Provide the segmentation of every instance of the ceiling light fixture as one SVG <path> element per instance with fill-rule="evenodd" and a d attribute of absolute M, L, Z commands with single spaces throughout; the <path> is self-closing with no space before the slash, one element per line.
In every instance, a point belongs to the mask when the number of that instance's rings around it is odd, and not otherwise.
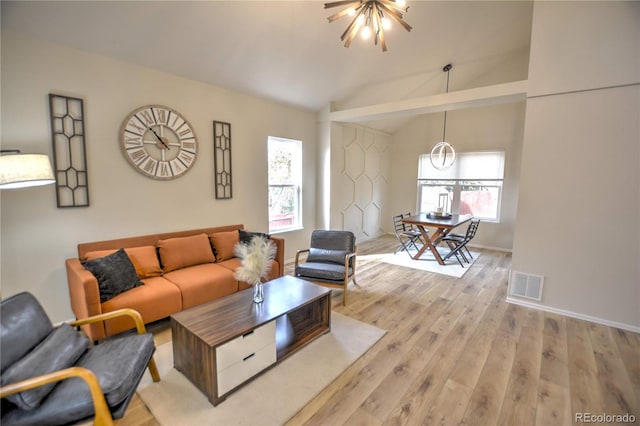
<path fill-rule="evenodd" d="M 433 167 L 439 170 L 443 170 L 447 169 L 453 165 L 455 161 L 455 150 L 446 140 L 446 132 L 447 112 L 445 109 L 444 114 L 443 136 L 442 141 L 437 143 L 432 149 L 430 155 L 430 160 Z M 446 93 L 448 93 L 449 87 L 449 73 L 452 68 L 452 64 L 448 64 L 443 67 L 443 71 L 447 73 Z"/>
<path fill-rule="evenodd" d="M 407 13 L 408 9 L 404 0 L 345 0 L 326 3 L 323 8 L 327 9 L 344 5 L 345 9 L 327 18 L 330 23 L 346 15 L 354 17 L 351 22 L 340 38 L 345 42 L 344 46 L 348 48 L 356 35 L 361 31 L 361 36 L 366 39 L 373 35 L 375 46 L 379 41 L 383 52 L 387 52 L 386 40 L 383 32 L 390 29 L 390 18 L 404 27 L 407 31 L 411 31 L 412 27 L 403 20 L 403 13 Z"/>

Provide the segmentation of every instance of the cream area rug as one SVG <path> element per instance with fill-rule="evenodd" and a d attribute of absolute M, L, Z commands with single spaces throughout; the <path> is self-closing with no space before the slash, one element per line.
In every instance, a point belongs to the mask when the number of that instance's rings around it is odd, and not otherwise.
<path fill-rule="evenodd" d="M 217 406 L 213 406 L 203 394 L 173 367 L 172 342 L 157 347 L 155 358 L 161 377 L 161 382 L 153 383 L 147 370 L 138 388 L 137 393 L 161 425 L 280 425 L 292 417 L 323 389 L 376 343 L 386 331 L 332 311 L 331 332 L 317 339 L 254 380 L 246 384 Z"/>
<path fill-rule="evenodd" d="M 380 255 L 359 256 L 359 258 L 365 257 L 378 260 L 386 263 L 430 272 L 460 278 L 467 272 L 480 255 L 480 253 L 470 250 L 473 258 L 469 260 L 465 250 L 465 254 L 470 263 L 463 262 L 465 268 L 462 268 L 454 256 L 446 260 L 444 265 L 440 265 L 435 259 L 432 252 L 428 248 L 418 261 L 411 258 L 416 254 L 416 250 L 410 250 L 408 255 L 406 251 L 401 251 L 395 254 L 391 253 L 379 254 Z M 444 257 L 450 250 L 448 247 L 438 247 L 439 254 Z"/>

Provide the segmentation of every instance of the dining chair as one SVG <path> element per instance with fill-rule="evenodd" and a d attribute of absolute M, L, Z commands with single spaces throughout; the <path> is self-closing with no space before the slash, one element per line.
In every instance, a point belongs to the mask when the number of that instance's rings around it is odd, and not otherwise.
<path fill-rule="evenodd" d="M 415 240 L 419 242 L 423 245 L 427 243 L 423 240 L 423 236 L 415 225 L 403 223 L 405 228 L 405 232 L 409 232 L 413 234 L 417 234 L 418 236 L 417 240 Z M 402 215 L 404 219 L 412 216 L 412 213 L 408 212 Z"/>
<path fill-rule="evenodd" d="M 400 244 L 394 252 L 394 254 L 400 251 L 406 251 L 410 256 L 409 250 L 412 246 L 417 252 L 419 248 L 416 242 L 424 244 L 421 238 L 421 233 L 417 230 L 410 227 L 409 228 L 401 221 L 405 216 L 402 214 L 392 216 L 394 227 L 394 232 Z"/>
<path fill-rule="evenodd" d="M 463 261 L 469 263 L 473 257 L 466 246 L 475 237 L 481 219 L 474 219 L 470 222 L 465 234 L 448 234 L 440 240 L 446 243 L 451 250 L 443 258 L 444 261 L 454 255 L 462 267 L 464 267 Z M 470 259 L 466 259 L 465 250 Z"/>

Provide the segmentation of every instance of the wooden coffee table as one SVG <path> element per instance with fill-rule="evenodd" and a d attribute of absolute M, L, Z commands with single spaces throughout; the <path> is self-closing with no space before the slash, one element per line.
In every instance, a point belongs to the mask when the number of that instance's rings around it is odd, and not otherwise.
<path fill-rule="evenodd" d="M 219 404 L 233 391 L 283 360 L 313 340 L 330 331 L 331 315 L 331 290 L 292 276 L 284 276 L 264 284 L 265 301 L 260 304 L 253 303 L 253 289 L 244 290 L 223 298 L 188 309 L 171 316 L 174 367 L 186 377 L 205 394 L 213 405 Z"/>

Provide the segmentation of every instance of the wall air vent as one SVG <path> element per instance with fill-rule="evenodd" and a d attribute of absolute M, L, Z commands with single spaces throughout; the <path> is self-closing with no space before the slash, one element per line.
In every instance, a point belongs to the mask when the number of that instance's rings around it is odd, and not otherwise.
<path fill-rule="evenodd" d="M 526 298 L 541 301 L 544 278 L 543 276 L 525 273 L 512 270 L 509 283 L 509 295 L 512 296 Z"/>

